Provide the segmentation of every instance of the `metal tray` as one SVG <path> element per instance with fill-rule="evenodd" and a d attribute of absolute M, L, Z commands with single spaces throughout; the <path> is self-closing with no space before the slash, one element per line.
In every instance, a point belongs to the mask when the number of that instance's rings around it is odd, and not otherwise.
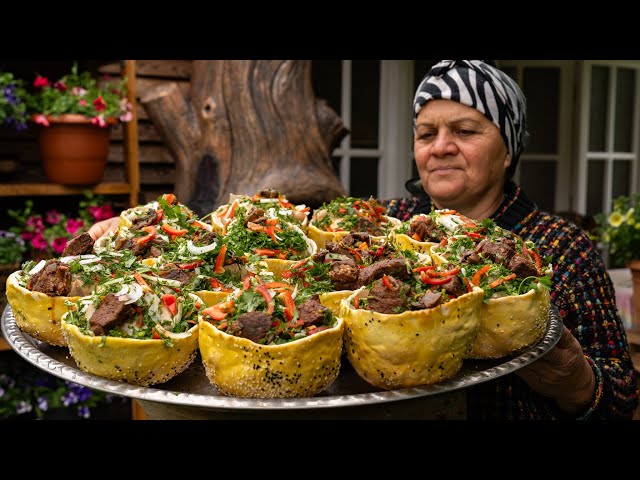
<path fill-rule="evenodd" d="M 138 400 L 150 418 L 216 418 L 221 419 L 256 418 L 320 418 L 318 414 L 333 411 L 329 418 L 447 418 L 443 410 L 453 411 L 456 407 L 452 395 L 444 395 L 514 372 L 539 358 L 552 348 L 560 338 L 563 326 L 557 307 L 551 305 L 547 331 L 539 342 L 516 355 L 495 360 L 466 360 L 456 377 L 438 384 L 387 391 L 372 386 L 360 378 L 345 357 L 342 362 L 340 374 L 331 386 L 314 397 L 272 399 L 239 398 L 222 395 L 207 379 L 200 357 L 184 372 L 165 383 L 151 387 L 141 387 L 96 376 L 80 370 L 65 347 L 55 347 L 39 341 L 21 331 L 16 324 L 11 308 L 7 304 L 2 316 L 1 326 L 4 337 L 14 351 L 35 366 L 53 375 L 88 387 Z M 432 400 L 427 409 L 425 400 Z"/>

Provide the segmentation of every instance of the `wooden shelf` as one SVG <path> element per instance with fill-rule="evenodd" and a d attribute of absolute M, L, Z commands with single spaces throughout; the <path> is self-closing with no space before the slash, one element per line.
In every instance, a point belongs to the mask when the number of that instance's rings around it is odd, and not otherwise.
<path fill-rule="evenodd" d="M 91 186 L 67 186 L 51 183 L 24 183 L 6 184 L 0 184 L 0 196 L 23 196 L 44 195 L 73 195 L 77 194 L 81 195 L 85 190 L 90 190 L 96 194 L 129 194 L 131 190 L 131 185 L 127 183 L 102 183 Z"/>

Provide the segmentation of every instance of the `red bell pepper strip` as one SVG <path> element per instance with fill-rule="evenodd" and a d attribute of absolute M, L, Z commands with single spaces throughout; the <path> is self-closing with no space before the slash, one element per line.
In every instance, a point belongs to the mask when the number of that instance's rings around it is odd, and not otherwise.
<path fill-rule="evenodd" d="M 488 284 L 490 288 L 494 288 L 506 281 L 508 281 L 512 280 L 516 278 L 516 274 L 512 272 L 512 274 L 500 278 Z"/>
<path fill-rule="evenodd" d="M 295 303 L 293 298 L 291 292 L 287 290 L 281 292 L 278 296 L 282 299 L 285 306 L 284 311 L 287 320 L 291 321 L 294 317 L 296 309 Z"/>
<path fill-rule="evenodd" d="M 227 313 L 225 313 L 221 310 L 219 309 L 217 305 L 203 309 L 202 314 L 208 315 L 211 319 L 216 320 L 223 320 L 227 315 Z"/>
<path fill-rule="evenodd" d="M 259 285 L 255 287 L 255 290 L 263 296 L 266 302 L 268 307 L 267 309 L 267 313 L 272 314 L 274 310 L 274 307 L 275 303 L 273 299 L 267 289 L 264 285 Z"/>
<path fill-rule="evenodd" d="M 382 278 L 382 281 L 387 288 L 391 290 L 394 290 L 394 288 L 388 276 L 386 275 L 385 274 Z"/>
<path fill-rule="evenodd" d="M 222 245 L 216 258 L 214 273 L 216 273 L 221 274 L 225 272 L 223 266 L 227 249 L 227 245 Z"/>
<path fill-rule="evenodd" d="M 200 259 L 198 260 L 193 261 L 195 262 L 179 264 L 178 265 L 179 268 L 185 270 L 192 270 L 196 268 L 204 263 L 204 259 Z"/>
<path fill-rule="evenodd" d="M 254 254 L 258 255 L 270 257 L 274 257 L 278 256 L 281 252 L 281 250 L 277 249 L 265 249 L 258 248 L 254 249 Z"/>
<path fill-rule="evenodd" d="M 491 267 L 491 265 L 487 264 L 481 268 L 473 275 L 472 279 L 472 283 L 477 286 L 479 285 L 481 277 L 489 271 Z"/>
<path fill-rule="evenodd" d="M 177 311 L 177 307 L 176 298 L 174 295 L 170 294 L 163 294 L 161 298 L 163 302 L 167 307 L 168 308 L 172 315 L 176 315 Z"/>
<path fill-rule="evenodd" d="M 433 278 L 428 276 L 426 272 L 422 271 L 421 270 L 420 275 L 423 282 L 423 283 L 433 285 L 441 285 L 446 283 L 450 281 L 453 277 L 437 278 Z"/>
<path fill-rule="evenodd" d="M 134 241 L 139 244 L 143 244 L 148 242 L 153 239 L 156 234 L 156 227 L 152 225 L 143 227 L 143 228 L 148 234 L 145 236 L 135 238 Z"/>
<path fill-rule="evenodd" d="M 162 219 L 164 215 L 164 210 L 160 209 L 156 210 L 156 217 L 153 223 L 156 224 L 158 224 Z"/>
<path fill-rule="evenodd" d="M 169 194 L 163 194 L 162 197 L 168 204 L 168 205 L 172 205 L 174 204 L 176 200 L 176 196 L 172 193 L 167 193 Z"/>
<path fill-rule="evenodd" d="M 169 225 L 170 224 L 163 224 L 161 228 L 164 231 L 173 237 L 178 236 L 185 234 L 189 230 L 185 229 L 178 229 Z"/>
<path fill-rule="evenodd" d="M 138 284 L 142 286 L 142 291 L 145 292 L 151 292 L 152 290 L 151 288 L 138 272 L 134 272 L 133 275 L 136 280 Z"/>

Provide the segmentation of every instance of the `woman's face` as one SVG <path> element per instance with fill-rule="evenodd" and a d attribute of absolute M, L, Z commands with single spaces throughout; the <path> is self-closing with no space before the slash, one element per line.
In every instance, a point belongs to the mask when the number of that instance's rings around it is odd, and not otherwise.
<path fill-rule="evenodd" d="M 455 101 L 441 99 L 428 101 L 417 116 L 414 143 L 414 156 L 423 187 L 438 208 L 452 208 L 462 212 L 476 212 L 482 206 L 486 209 L 497 208 L 502 198 L 503 186 L 507 168 L 511 162 L 511 157 L 497 127 L 479 111 Z"/>

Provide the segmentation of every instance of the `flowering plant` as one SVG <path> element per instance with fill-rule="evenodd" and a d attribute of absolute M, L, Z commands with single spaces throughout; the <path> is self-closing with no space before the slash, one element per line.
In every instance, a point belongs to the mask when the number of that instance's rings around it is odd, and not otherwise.
<path fill-rule="evenodd" d="M 0 230 L 0 265 L 5 265 L 18 264 L 22 263 L 23 255 L 25 253 L 26 249 L 25 243 L 22 237 L 12 232 Z"/>
<path fill-rule="evenodd" d="M 91 409 L 118 400 L 123 401 L 125 397 L 120 397 L 91 389 L 69 381 L 60 379 L 30 365 L 21 359 L 10 360 L 3 358 L 0 362 L 0 413 L 0 419 L 11 419 L 35 415 L 37 419 L 47 418 L 47 412 L 67 408 L 76 416 L 82 418 L 88 418 L 92 415 Z"/>
<path fill-rule="evenodd" d="M 611 267 L 625 267 L 630 260 L 640 258 L 640 193 L 630 196 L 620 196 L 614 199 L 612 212 L 606 213 L 602 212 L 594 216 L 598 226 L 595 230 L 595 239 L 610 247 L 610 261 Z"/>
<path fill-rule="evenodd" d="M 84 199 L 79 202 L 79 210 L 76 216 L 71 216 L 54 209 L 48 210 L 43 214 L 34 211 L 33 200 L 26 200 L 24 208 L 17 210 L 9 209 L 8 214 L 16 220 L 17 225 L 10 227 L 9 231 L 20 236 L 26 244 L 27 251 L 33 259 L 52 258 L 61 254 L 65 247 L 68 240 L 89 229 L 93 223 L 115 216 L 114 208 L 101 197 L 86 190 Z"/>
<path fill-rule="evenodd" d="M 106 127 L 109 119 L 117 118 L 122 122 L 129 122 L 132 118 L 131 105 L 126 96 L 126 78 L 118 81 L 106 81 L 101 85 L 87 72 L 79 73 L 75 62 L 70 73 L 52 83 L 45 76 L 37 75 L 33 83 L 35 92 L 28 96 L 27 103 L 28 111 L 32 116 L 34 122 L 44 126 L 49 126 L 49 120 L 46 116 L 57 116 L 65 114 L 79 114 L 89 118 L 93 124 L 102 127 Z"/>
<path fill-rule="evenodd" d="M 24 131 L 27 127 L 27 103 L 28 94 L 21 79 L 15 79 L 12 73 L 0 71 L 0 126 L 4 126 L 12 128 L 18 131 Z"/>

